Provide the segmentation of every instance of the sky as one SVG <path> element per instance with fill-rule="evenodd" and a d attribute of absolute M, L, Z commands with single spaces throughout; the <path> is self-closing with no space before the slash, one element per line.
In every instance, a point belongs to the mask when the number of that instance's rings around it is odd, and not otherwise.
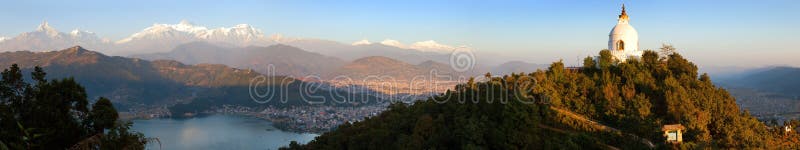
<path fill-rule="evenodd" d="M 677 47 L 679 52 L 702 67 L 713 66 L 737 66 L 750 67 L 780 65 L 800 66 L 800 50 L 796 45 L 800 40 L 800 1 L 792 0 L 749 1 L 737 0 L 713 1 L 677 0 L 669 1 L 572 0 L 488 1 L 456 0 L 412 0 L 336 1 L 330 0 L 308 1 L 304 0 L 268 1 L 263 0 L 243 1 L 168 0 L 164 1 L 139 0 L 135 1 L 93 1 L 89 0 L 59 1 L 26 0 L 22 1 L 4 1 L 0 8 L 0 36 L 12 37 L 24 32 L 32 31 L 44 20 L 64 33 L 74 29 L 87 30 L 112 40 L 119 40 L 156 23 L 176 24 L 183 20 L 211 28 L 228 27 L 238 24 L 249 24 L 264 31 L 267 35 L 278 33 L 288 37 L 318 38 L 348 43 L 364 39 L 377 42 L 387 39 L 395 39 L 407 44 L 419 41 L 431 40 L 450 45 L 467 45 L 476 51 L 496 54 L 510 59 L 538 63 L 548 63 L 562 59 L 569 65 L 577 65 L 582 58 L 596 54 L 599 50 L 607 48 L 608 33 L 615 24 L 622 3 L 626 4 L 631 24 L 639 32 L 641 49 L 657 49 L 664 43 L 669 43 Z"/>

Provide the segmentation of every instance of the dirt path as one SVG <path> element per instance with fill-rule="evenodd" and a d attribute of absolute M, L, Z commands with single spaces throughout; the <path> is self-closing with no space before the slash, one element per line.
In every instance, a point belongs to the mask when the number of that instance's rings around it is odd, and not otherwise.
<path fill-rule="evenodd" d="M 621 130 L 608 126 L 602 124 L 592 120 L 582 115 L 575 113 L 571 111 L 558 108 L 551 106 L 549 108 L 554 111 L 561 114 L 565 115 L 571 118 L 585 123 L 593 127 L 594 128 L 604 131 L 611 132 L 618 132 L 632 137 L 639 140 L 641 142 L 651 148 L 655 148 L 655 145 L 649 140 L 645 138 L 642 138 L 636 135 L 629 133 L 622 132 Z"/>

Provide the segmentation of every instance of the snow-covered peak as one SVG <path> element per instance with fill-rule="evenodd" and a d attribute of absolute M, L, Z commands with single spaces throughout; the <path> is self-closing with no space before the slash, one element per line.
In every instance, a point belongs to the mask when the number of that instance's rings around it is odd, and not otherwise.
<path fill-rule="evenodd" d="M 54 28 L 50 26 L 49 25 L 47 21 L 43 21 L 43 23 L 39 25 L 36 31 L 41 32 L 43 32 L 47 34 L 47 35 L 51 37 L 55 37 L 58 36 L 59 32 Z"/>
<path fill-rule="evenodd" d="M 456 49 L 459 48 L 466 48 L 468 47 L 462 46 L 453 46 L 449 45 L 441 44 L 433 40 L 422 41 L 413 43 L 410 45 L 406 45 L 396 40 L 388 39 L 385 40 L 381 42 L 380 43 L 380 44 L 404 49 L 409 49 L 426 52 L 433 52 L 446 53 L 451 52 Z M 361 40 L 363 41 L 358 41 L 352 44 L 355 45 L 360 44 L 366 40 Z"/>
<path fill-rule="evenodd" d="M 250 28 L 252 27 L 248 24 L 239 24 L 234 27 L 235 28 Z"/>
<path fill-rule="evenodd" d="M 50 27 L 47 21 L 43 21 L 37 28 L 37 31 L 43 31 L 52 30 L 55 28 Z"/>
<path fill-rule="evenodd" d="M 77 45 L 93 49 L 104 50 L 109 47 L 109 43 L 104 41 L 92 32 L 83 31 L 76 29 L 69 32 L 60 32 L 54 28 L 47 22 L 43 21 L 36 29 L 35 31 L 27 32 L 22 33 L 12 38 L 0 39 L 3 42 L 0 45 L 0 51 L 14 51 L 19 50 L 42 51 L 54 50 Z"/>
<path fill-rule="evenodd" d="M 264 35 L 262 31 L 247 24 L 241 24 L 228 28 L 224 27 L 212 29 L 202 26 L 195 25 L 183 19 L 179 24 L 154 24 L 153 26 L 146 28 L 140 32 L 136 33 L 129 37 L 116 42 L 118 44 L 130 42 L 136 40 L 142 40 L 146 39 L 153 40 L 175 40 L 176 38 L 182 40 L 209 40 L 213 42 L 221 42 L 238 43 L 258 40 L 264 37 Z"/>
<path fill-rule="evenodd" d="M 401 48 L 406 48 L 403 44 L 396 40 L 388 39 L 383 40 L 385 41 L 380 42 L 380 44 Z"/>
<path fill-rule="evenodd" d="M 75 36 L 79 35 L 81 32 L 79 29 L 75 29 L 71 31 L 70 34 L 70 35 Z"/>
<path fill-rule="evenodd" d="M 70 36 L 75 37 L 94 36 L 95 36 L 95 33 L 87 31 L 82 31 L 78 29 L 75 29 L 73 30 L 69 33 Z"/>
<path fill-rule="evenodd" d="M 351 43 L 353 44 L 350 44 L 356 46 L 361 45 L 368 45 L 372 44 L 371 42 L 365 39 L 361 40 Z"/>
<path fill-rule="evenodd" d="M 456 47 L 448 45 L 440 44 L 433 40 L 427 40 L 429 41 L 424 41 L 413 43 L 409 48 L 423 51 L 440 52 L 452 52 Z"/>
<path fill-rule="evenodd" d="M 216 33 L 221 33 L 226 36 L 236 36 L 257 37 L 263 37 L 263 34 L 264 35 L 262 31 L 251 26 L 247 24 L 239 24 L 235 26 L 234 27 L 228 28 L 223 27 L 206 31 L 206 33 L 210 36 L 211 36 Z"/>
<path fill-rule="evenodd" d="M 167 30 L 171 30 L 169 29 L 185 32 L 201 32 L 205 30 L 209 30 L 205 27 L 201 26 L 196 26 L 192 23 L 187 20 L 182 20 L 177 24 L 155 24 L 150 28 L 153 28 L 153 30 L 162 30 L 160 31 Z"/>

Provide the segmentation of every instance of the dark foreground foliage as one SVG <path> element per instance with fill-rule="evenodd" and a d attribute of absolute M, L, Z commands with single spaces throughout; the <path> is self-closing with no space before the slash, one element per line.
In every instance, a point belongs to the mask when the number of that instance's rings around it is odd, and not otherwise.
<path fill-rule="evenodd" d="M 74 148 L 81 149 L 143 149 L 146 141 L 142 134 L 129 131 L 131 124 L 118 121 L 118 114 L 109 99 L 100 98 L 90 106 L 85 89 L 72 78 L 49 80 L 45 79 L 46 73 L 37 66 L 31 74 L 30 84 L 23 77 L 23 73 L 15 63 L 9 68 L 4 70 L 0 82 L 0 149 L 45 149 L 49 150 Z"/>
<path fill-rule="evenodd" d="M 586 58 L 582 68 L 565 68 L 562 62 L 554 62 L 548 70 L 493 77 L 488 73 L 484 82 L 469 81 L 442 95 L 408 105 L 400 103 L 392 104 L 388 110 L 379 115 L 360 122 L 342 125 L 336 130 L 322 135 L 305 145 L 293 143 L 283 149 L 610 149 L 646 149 L 650 148 L 663 149 L 682 148 L 697 149 L 712 148 L 797 149 L 797 133 L 785 134 L 777 131 L 754 118 L 746 111 L 741 111 L 733 98 L 726 90 L 714 85 L 707 74 L 698 75 L 696 66 L 675 52 L 661 58 L 657 52 L 647 51 L 641 59 L 620 63 L 613 60 L 608 50 L 603 50 L 597 59 Z M 682 145 L 665 144 L 661 129 L 662 125 L 679 123 L 686 127 Z M 593 121 L 587 121 L 575 118 L 585 118 Z M 654 147 L 645 143 L 650 140 Z"/>

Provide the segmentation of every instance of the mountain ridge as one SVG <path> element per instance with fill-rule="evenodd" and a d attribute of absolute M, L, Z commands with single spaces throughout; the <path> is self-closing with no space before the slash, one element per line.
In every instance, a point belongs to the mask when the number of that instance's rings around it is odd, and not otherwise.
<path fill-rule="evenodd" d="M 252 69 L 261 73 L 266 73 L 268 65 L 273 65 L 275 69 L 273 73 L 280 75 L 288 75 L 298 77 L 323 74 L 344 64 L 345 62 L 337 58 L 303 50 L 289 45 L 277 44 L 264 47 L 260 46 L 237 47 L 233 46 L 226 47 L 206 42 L 193 42 L 191 43 L 183 44 L 169 52 L 141 55 L 135 55 L 134 57 L 150 60 L 167 59 L 175 60 L 189 64 L 198 64 L 202 63 L 215 64 L 224 64 L 232 67 L 244 69 Z"/>
<path fill-rule="evenodd" d="M 773 92 L 788 96 L 800 96 L 800 79 L 796 78 L 800 75 L 800 68 L 787 66 L 777 66 L 775 67 L 770 67 L 766 68 L 754 69 L 752 71 L 744 73 L 741 77 L 725 80 L 721 83 L 732 86 L 742 88 L 748 88 L 766 92 Z"/>
<path fill-rule="evenodd" d="M 193 42 L 207 42 L 220 45 L 228 45 L 244 47 L 249 46 L 266 46 L 281 43 L 300 47 L 307 50 L 331 56 L 326 50 L 308 49 L 306 44 L 320 44 L 324 47 L 330 48 L 332 42 L 339 47 L 333 49 L 359 49 L 351 45 L 339 42 L 310 38 L 288 38 L 276 33 L 268 36 L 260 29 L 248 24 L 239 24 L 228 27 L 211 28 L 193 24 L 183 19 L 179 24 L 162 24 L 156 23 L 117 41 L 101 38 L 92 32 L 75 29 L 67 33 L 58 31 L 45 21 L 33 31 L 20 34 L 14 37 L 0 38 L 0 51 L 28 50 L 33 51 L 50 51 L 74 45 L 80 45 L 92 49 L 99 49 L 106 54 L 123 56 L 167 52 L 182 44 Z M 414 42 L 408 46 L 401 44 L 391 46 L 408 51 L 427 52 L 436 52 L 440 53 L 450 51 L 454 46 L 445 45 L 432 40 Z M 328 41 L 322 43 L 319 41 Z"/>
<path fill-rule="evenodd" d="M 251 80 L 263 75 L 252 70 L 231 68 L 224 65 L 214 64 L 205 64 L 189 65 L 173 60 L 163 60 L 149 61 L 136 58 L 130 58 L 115 56 L 107 56 L 99 52 L 88 50 L 80 46 L 74 46 L 60 51 L 38 52 L 21 51 L 0 53 L 0 66 L 7 66 L 17 64 L 24 70 L 30 71 L 34 66 L 41 66 L 48 74 L 48 78 L 63 78 L 72 77 L 85 87 L 90 97 L 107 97 L 123 108 L 144 105 L 160 106 L 191 102 L 198 98 L 206 102 L 213 100 L 215 104 L 263 105 L 253 101 L 248 92 Z M 267 80 L 277 81 L 270 84 L 258 85 L 270 88 L 298 88 L 302 81 L 283 76 L 267 76 Z M 278 94 L 295 99 L 285 103 L 274 101 L 264 104 L 279 107 L 295 105 L 309 105 L 299 99 L 300 93 L 289 91 L 288 95 Z M 312 93 L 312 95 L 325 95 L 327 90 L 323 90 L 318 93 Z"/>
<path fill-rule="evenodd" d="M 456 78 L 461 75 L 466 75 L 453 70 L 449 65 L 448 65 L 429 60 L 416 65 L 384 56 L 370 56 L 358 59 L 357 59 L 337 69 L 333 72 L 329 73 L 328 78 L 334 78 L 340 76 L 348 77 L 355 80 L 366 80 L 367 78 L 374 77 L 383 78 L 387 77 L 391 79 L 402 81 L 408 81 L 420 77 L 424 77 L 424 79 L 428 79 L 431 75 L 432 71 L 436 71 L 436 75 L 445 76 Z"/>
<path fill-rule="evenodd" d="M 8 37 L 3 40 L 0 40 L 0 51 L 15 51 L 19 50 L 38 51 L 45 51 L 58 50 L 62 48 L 77 45 L 90 45 L 90 47 L 101 48 L 106 48 L 111 44 L 107 39 L 102 39 L 92 32 L 83 31 L 76 29 L 69 33 L 61 32 L 50 26 L 48 22 L 44 21 L 34 31 L 22 33 L 14 37 Z"/>

